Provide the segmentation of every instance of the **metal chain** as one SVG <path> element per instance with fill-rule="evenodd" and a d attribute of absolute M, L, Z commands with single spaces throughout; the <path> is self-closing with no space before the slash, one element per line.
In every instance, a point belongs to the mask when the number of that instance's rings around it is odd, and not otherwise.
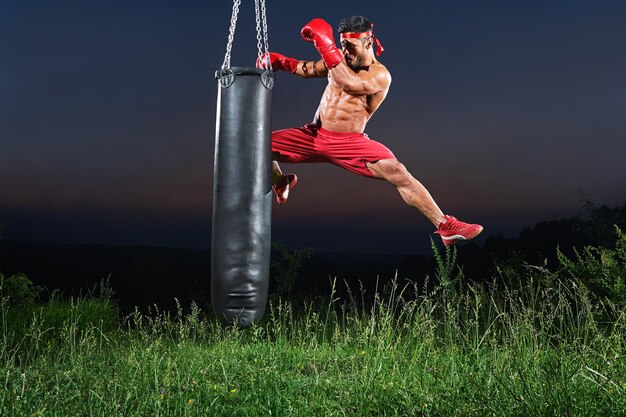
<path fill-rule="evenodd" d="M 225 57 L 223 62 L 222 69 L 225 69 L 230 67 L 231 54 L 233 41 L 234 41 L 234 35 L 236 27 L 237 22 L 237 18 L 239 11 L 239 7 L 241 3 L 241 0 L 234 0 L 233 4 L 233 8 L 231 17 L 231 21 L 228 38 Z"/>
<path fill-rule="evenodd" d="M 266 11 L 265 0 L 255 0 L 256 23 L 257 37 L 257 43 L 258 55 L 259 61 L 262 57 L 264 51 L 266 54 L 266 58 L 265 67 L 272 71 L 271 63 L 269 57 L 268 35 L 267 26 Z"/>
<path fill-rule="evenodd" d="M 260 11 L 259 0 L 255 0 L 255 11 L 256 23 L 257 41 L 258 57 L 260 58 L 262 55 L 262 43 L 261 45 L 262 36 Z"/>
<path fill-rule="evenodd" d="M 263 32 L 265 53 L 269 53 L 268 32 L 267 24 L 266 11 L 265 0 L 261 0 L 262 18 Z"/>
<path fill-rule="evenodd" d="M 273 70 L 269 58 L 269 50 L 268 35 L 265 0 L 255 0 L 256 29 L 257 35 L 257 43 L 258 57 L 261 58 L 264 52 L 266 53 L 267 67 L 271 72 Z M 230 67 L 232 48 L 239 10 L 241 0 L 234 0 L 228 39 L 224 61 L 221 69 L 225 69 Z"/>

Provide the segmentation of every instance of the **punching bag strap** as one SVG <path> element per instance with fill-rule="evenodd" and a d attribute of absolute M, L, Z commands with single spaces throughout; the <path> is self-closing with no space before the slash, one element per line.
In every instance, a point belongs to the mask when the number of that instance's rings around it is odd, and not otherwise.
<path fill-rule="evenodd" d="M 272 88 L 273 84 L 273 77 L 269 74 L 273 71 L 269 57 L 269 48 L 268 35 L 265 0 L 255 0 L 256 29 L 257 37 L 257 58 L 260 59 L 265 52 L 267 63 L 267 69 L 261 77 L 261 81 L 266 88 Z M 229 32 L 224 61 L 222 67 L 222 72 L 231 67 L 230 60 L 231 62 L 232 47 L 241 0 L 233 0 L 233 6 Z"/>

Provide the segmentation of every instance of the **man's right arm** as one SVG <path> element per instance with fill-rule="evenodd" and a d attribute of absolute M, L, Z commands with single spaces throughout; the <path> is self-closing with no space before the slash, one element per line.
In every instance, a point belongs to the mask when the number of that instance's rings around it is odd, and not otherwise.
<path fill-rule="evenodd" d="M 323 60 L 315 61 L 306 61 L 294 59 L 275 52 L 270 52 L 269 55 L 264 53 L 261 57 L 257 59 L 256 67 L 264 70 L 267 66 L 268 58 L 274 71 L 285 71 L 299 76 L 303 78 L 322 78 L 327 77 L 328 71 Z"/>
<path fill-rule="evenodd" d="M 322 59 L 317 61 L 299 61 L 298 64 L 296 74 L 304 78 L 326 78 L 328 75 L 328 70 Z"/>

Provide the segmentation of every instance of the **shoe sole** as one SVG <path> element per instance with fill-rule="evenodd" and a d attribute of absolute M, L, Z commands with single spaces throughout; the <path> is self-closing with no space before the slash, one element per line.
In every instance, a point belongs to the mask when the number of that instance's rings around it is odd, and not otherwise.
<path fill-rule="evenodd" d="M 283 204 L 287 202 L 289 194 L 289 192 L 297 183 L 297 176 L 294 176 L 294 180 L 287 184 L 285 189 L 283 193 L 279 196 L 274 190 L 278 204 Z"/>
<path fill-rule="evenodd" d="M 290 188 L 290 186 L 291 185 L 287 184 L 285 189 L 281 195 L 276 194 L 278 204 L 283 204 L 287 202 L 289 194 Z"/>
<path fill-rule="evenodd" d="M 445 246 L 451 246 L 455 244 L 460 240 L 470 240 L 474 238 L 480 234 L 484 229 L 482 226 L 476 233 L 468 237 L 466 237 L 462 235 L 455 235 L 447 237 L 442 236 L 440 235 Z"/>

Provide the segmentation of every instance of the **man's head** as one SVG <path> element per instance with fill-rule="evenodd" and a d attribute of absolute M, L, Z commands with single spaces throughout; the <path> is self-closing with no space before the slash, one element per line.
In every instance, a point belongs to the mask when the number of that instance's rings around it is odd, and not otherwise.
<path fill-rule="evenodd" d="M 338 30 L 339 33 L 350 33 L 348 32 L 357 33 L 362 33 L 366 32 L 371 31 L 372 25 L 364 16 L 353 16 L 351 17 L 342 19 L 339 25 Z"/>
<path fill-rule="evenodd" d="M 371 55 L 373 51 L 372 46 L 373 42 L 372 25 L 364 16 L 353 16 L 351 17 L 342 19 L 337 30 L 341 35 L 341 41 L 342 51 L 348 65 L 353 69 L 359 68 Z"/>

